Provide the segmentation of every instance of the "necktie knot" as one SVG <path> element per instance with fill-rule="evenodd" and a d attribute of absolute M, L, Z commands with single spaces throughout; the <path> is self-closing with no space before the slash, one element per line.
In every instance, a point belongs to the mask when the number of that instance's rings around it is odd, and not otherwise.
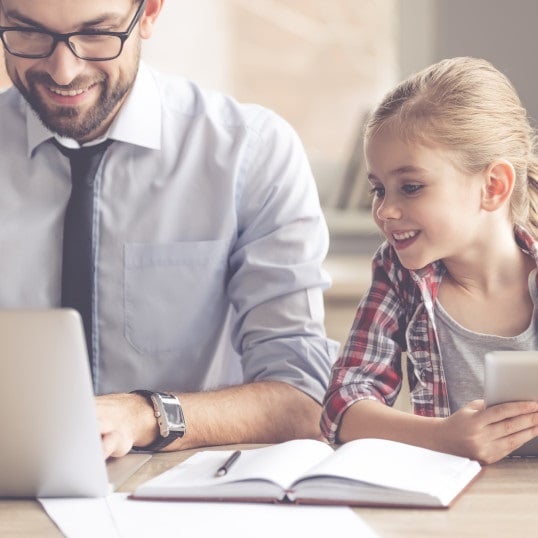
<path fill-rule="evenodd" d="M 108 146 L 113 142 L 110 138 L 98 144 L 90 146 L 86 146 L 79 148 L 68 148 L 60 144 L 54 138 L 53 142 L 61 153 L 65 156 L 69 158 L 71 169 L 71 177 L 74 188 L 78 184 L 81 186 L 90 186 L 92 185 L 100 162 Z"/>

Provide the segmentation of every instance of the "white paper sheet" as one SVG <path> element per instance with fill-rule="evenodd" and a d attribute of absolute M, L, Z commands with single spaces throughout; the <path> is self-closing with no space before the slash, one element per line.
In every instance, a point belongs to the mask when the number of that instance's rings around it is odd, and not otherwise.
<path fill-rule="evenodd" d="M 108 498 L 48 498 L 46 499 L 38 499 L 42 506 L 64 535 L 69 538 L 122 538 L 108 502 Z"/>
<path fill-rule="evenodd" d="M 330 536 L 351 536 L 363 538 L 375 538 L 375 534 L 349 507 L 299 506 L 245 503 L 197 503 L 129 500 L 124 493 L 115 493 L 105 499 L 40 499 L 41 504 L 63 533 L 69 538 L 99 537 L 104 538 L 150 538 L 156 536 L 206 538 L 253 538 L 280 538 L 290 536 L 307 536 L 311 538 L 326 538 Z"/>

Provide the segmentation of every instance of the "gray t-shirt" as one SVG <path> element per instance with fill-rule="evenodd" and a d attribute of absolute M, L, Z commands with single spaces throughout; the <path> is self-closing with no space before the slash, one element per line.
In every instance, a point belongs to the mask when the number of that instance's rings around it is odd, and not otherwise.
<path fill-rule="evenodd" d="M 536 269 L 529 274 L 529 291 L 534 304 L 534 310 L 529 326 L 519 335 L 507 337 L 478 333 L 468 330 L 455 321 L 444 309 L 437 300 L 434 307 L 434 312 L 442 362 L 448 389 L 450 409 L 454 412 L 471 401 L 483 398 L 484 382 L 484 357 L 487 352 L 498 350 L 533 350 L 538 349 L 538 329 Z"/>

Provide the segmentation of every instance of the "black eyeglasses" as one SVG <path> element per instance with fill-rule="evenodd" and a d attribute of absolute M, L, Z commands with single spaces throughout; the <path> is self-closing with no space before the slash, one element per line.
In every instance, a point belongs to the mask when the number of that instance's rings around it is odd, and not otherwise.
<path fill-rule="evenodd" d="M 22 27 L 0 27 L 0 37 L 6 50 L 12 55 L 24 58 L 33 59 L 47 58 L 52 54 L 59 42 L 65 43 L 76 57 L 90 61 L 103 61 L 115 59 L 121 54 L 125 42 L 129 37 L 144 11 L 146 0 L 142 0 L 130 24 L 125 32 L 113 32 L 85 31 L 62 34 L 46 31 L 48 30 Z"/>

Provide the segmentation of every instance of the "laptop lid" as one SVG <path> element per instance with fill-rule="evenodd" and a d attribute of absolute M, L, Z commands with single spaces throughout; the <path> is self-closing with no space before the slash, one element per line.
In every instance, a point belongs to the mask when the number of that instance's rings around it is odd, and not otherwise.
<path fill-rule="evenodd" d="M 47 310 L 0 310 L 0 429 L 2 436 L 0 447 L 0 497 L 97 497 L 107 495 L 111 490 L 101 446 L 87 353 L 81 318 L 76 311 L 69 309 Z M 133 471 L 148 459 L 148 455 L 135 455 Z M 124 465 L 117 464 L 123 477 L 128 476 Z"/>
<path fill-rule="evenodd" d="M 538 400 L 538 351 L 495 351 L 485 354 L 484 398 L 487 407 L 504 402 L 517 401 Z M 510 454 L 511 456 L 538 457 L 538 436 Z"/>

